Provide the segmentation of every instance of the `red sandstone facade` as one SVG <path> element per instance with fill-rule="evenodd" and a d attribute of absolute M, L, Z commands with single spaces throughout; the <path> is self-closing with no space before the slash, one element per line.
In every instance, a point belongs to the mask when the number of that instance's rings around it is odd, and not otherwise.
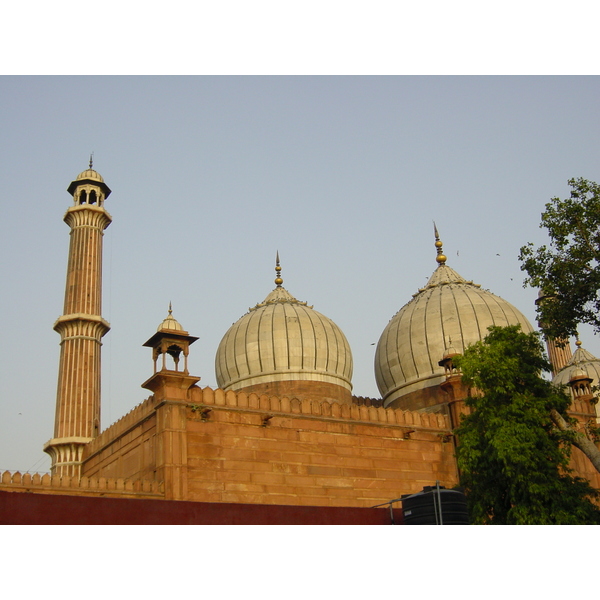
<path fill-rule="evenodd" d="M 157 372 L 145 385 L 154 388 L 155 393 L 85 446 L 82 464 L 82 477 L 24 475 L 3 473 L 0 491 L 8 491 L 79 496 L 100 496 L 194 502 L 284 506 L 369 508 L 421 490 L 423 486 L 436 483 L 450 488 L 458 482 L 450 417 L 446 415 L 370 406 L 368 401 L 349 405 L 316 400 L 282 398 L 198 388 L 196 377 L 168 370 Z M 572 466 L 596 487 L 600 487 L 600 478 L 586 457 L 574 448 Z M 586 395 L 573 401 L 572 414 L 583 423 L 589 421 L 590 403 Z"/>
<path fill-rule="evenodd" d="M 104 432 L 86 448 L 82 470 L 88 477 L 145 478 L 164 482 L 165 498 L 192 501 L 370 507 L 415 492 L 438 481 L 448 487 L 458 484 L 453 441 L 446 416 L 364 406 L 354 406 L 307 399 L 303 400 L 261 396 L 192 387 L 188 390 L 166 386 Z M 161 377 L 168 381 L 171 375 L 164 373 Z"/>

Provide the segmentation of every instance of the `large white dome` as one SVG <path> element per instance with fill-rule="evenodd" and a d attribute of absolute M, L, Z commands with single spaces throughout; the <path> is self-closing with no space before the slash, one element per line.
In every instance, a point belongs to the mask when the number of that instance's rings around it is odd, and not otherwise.
<path fill-rule="evenodd" d="M 392 318 L 380 337 L 375 356 L 375 371 L 376 381 L 386 406 L 411 393 L 438 385 L 444 381 L 444 369 L 438 364 L 449 346 L 461 354 L 467 346 L 485 338 L 491 325 L 502 326 L 520 324 L 524 332 L 529 333 L 534 329 L 524 315 L 508 302 L 464 278 L 445 264 L 446 258 L 441 252 L 441 243 L 438 239 L 438 266 L 426 285 Z"/>
<path fill-rule="evenodd" d="M 276 382 L 320 382 L 339 386 L 350 392 L 353 366 L 351 351 L 345 336 L 335 323 L 303 302 L 298 301 L 279 283 L 263 302 L 258 304 L 231 326 L 223 338 L 218 348 L 215 361 L 217 384 L 225 390 L 238 390 Z M 282 282 L 278 275 L 276 282 Z"/>

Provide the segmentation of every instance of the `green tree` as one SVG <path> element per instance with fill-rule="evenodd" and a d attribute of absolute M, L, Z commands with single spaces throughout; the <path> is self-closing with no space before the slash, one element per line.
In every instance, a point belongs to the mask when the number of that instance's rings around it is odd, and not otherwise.
<path fill-rule="evenodd" d="M 522 247 L 520 253 L 521 269 L 528 273 L 524 284 L 541 289 L 552 301 L 538 303 L 538 316 L 544 335 L 554 339 L 565 339 L 575 334 L 579 323 L 591 324 L 596 332 L 600 332 L 600 188 L 597 183 L 580 178 L 568 180 L 571 188 L 570 197 L 564 200 L 556 197 L 546 204 L 539 227 L 547 229 L 550 239 L 550 245 L 535 249 L 532 243 Z"/>
<path fill-rule="evenodd" d="M 468 498 L 472 522 L 482 524 L 571 524 L 600 523 L 600 509 L 591 501 L 599 496 L 585 479 L 571 475 L 568 465 L 573 432 L 568 429 L 563 431 L 556 427 L 551 417 L 551 411 L 555 411 L 567 422 L 571 422 L 566 412 L 571 400 L 563 392 L 540 375 L 550 369 L 537 333 L 527 334 L 520 331 L 520 326 L 490 327 L 487 338 L 466 349 L 464 355 L 457 358 L 465 383 L 479 391 L 480 395 L 475 395 L 466 401 L 472 412 L 464 418 L 456 432 L 458 439 L 457 457 L 461 484 Z"/>

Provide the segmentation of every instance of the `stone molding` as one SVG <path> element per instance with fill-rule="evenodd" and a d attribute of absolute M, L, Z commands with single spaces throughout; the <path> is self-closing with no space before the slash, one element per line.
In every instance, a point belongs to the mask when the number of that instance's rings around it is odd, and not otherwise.
<path fill-rule="evenodd" d="M 88 339 L 100 343 L 101 338 L 110 330 L 110 324 L 100 316 L 82 313 L 73 313 L 64 315 L 58 318 L 54 324 L 53 328 L 61 335 L 61 345 L 65 340 L 72 339 Z"/>
<path fill-rule="evenodd" d="M 103 235 L 103 231 L 109 226 L 113 219 L 108 212 L 101 206 L 83 204 L 70 207 L 66 212 L 64 218 L 65 223 L 73 229 L 81 227 L 88 227 L 99 230 Z"/>

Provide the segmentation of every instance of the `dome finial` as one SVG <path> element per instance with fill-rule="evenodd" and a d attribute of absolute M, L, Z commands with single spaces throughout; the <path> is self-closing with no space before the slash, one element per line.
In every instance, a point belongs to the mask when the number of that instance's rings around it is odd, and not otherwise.
<path fill-rule="evenodd" d="M 93 167 L 93 151 L 90 155 L 89 165 L 89 169 L 92 169 Z"/>
<path fill-rule="evenodd" d="M 446 256 L 443 253 L 442 247 L 443 245 L 440 240 L 438 231 L 434 220 L 434 225 L 435 245 L 437 252 L 436 261 L 441 265 L 445 264 L 446 260 Z"/>
<path fill-rule="evenodd" d="M 168 315 L 171 316 L 172 316 L 172 303 L 170 300 L 169 304 Z"/>
<path fill-rule="evenodd" d="M 283 280 L 281 277 L 281 269 L 279 255 L 277 250 L 276 259 L 276 265 L 275 269 L 277 274 L 276 279 L 273 281 L 276 283 L 277 287 L 281 287 Z"/>

